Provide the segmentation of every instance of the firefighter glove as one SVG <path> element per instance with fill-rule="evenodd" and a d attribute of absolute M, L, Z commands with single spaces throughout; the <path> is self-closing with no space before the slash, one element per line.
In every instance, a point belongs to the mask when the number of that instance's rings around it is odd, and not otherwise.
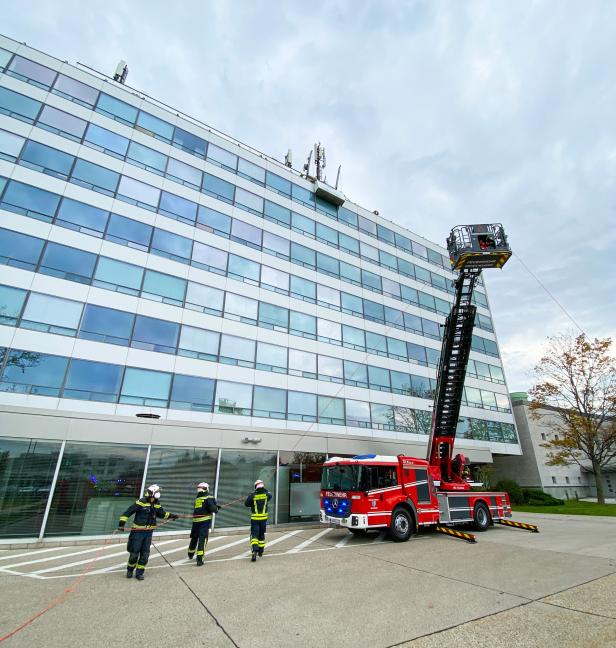
<path fill-rule="evenodd" d="M 169 518 L 173 521 L 177 520 L 180 517 L 176 514 L 170 514 Z"/>

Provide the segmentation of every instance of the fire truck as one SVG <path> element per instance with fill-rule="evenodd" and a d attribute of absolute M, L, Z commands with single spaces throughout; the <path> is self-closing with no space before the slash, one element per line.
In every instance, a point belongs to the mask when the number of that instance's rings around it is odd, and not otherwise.
<path fill-rule="evenodd" d="M 483 492 L 472 489 L 482 485 L 472 482 L 467 460 L 462 453 L 453 453 L 467 365 L 471 348 L 476 307 L 472 302 L 474 288 L 483 269 L 502 268 L 512 254 L 501 223 L 454 226 L 447 241 L 451 265 L 458 274 L 454 283 L 455 291 L 453 306 L 445 321 L 427 454 L 427 459 L 404 456 L 359 455 L 351 458 L 332 457 L 323 464 L 320 517 L 322 523 L 343 527 L 355 534 L 363 534 L 371 530 L 387 530 L 394 541 L 405 541 L 421 527 L 430 527 L 474 541 L 474 536 L 453 530 L 456 525 L 470 524 L 478 531 L 484 531 L 496 521 L 526 528 L 533 526 L 504 521 L 511 516 L 509 497 L 505 492 Z"/>

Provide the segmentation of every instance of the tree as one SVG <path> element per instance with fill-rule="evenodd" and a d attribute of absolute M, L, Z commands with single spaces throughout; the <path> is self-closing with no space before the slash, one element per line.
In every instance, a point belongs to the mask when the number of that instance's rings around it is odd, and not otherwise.
<path fill-rule="evenodd" d="M 556 434 L 552 440 L 541 445 L 548 450 L 548 465 L 567 465 L 575 463 L 582 466 L 584 462 L 590 462 L 595 479 L 598 502 L 604 503 L 602 469 L 616 457 L 616 363 L 611 352 L 611 338 L 588 340 L 585 335 L 563 334 L 549 338 L 548 350 L 535 368 L 537 382 L 529 391 L 531 416 L 536 419 L 542 419 Z"/>

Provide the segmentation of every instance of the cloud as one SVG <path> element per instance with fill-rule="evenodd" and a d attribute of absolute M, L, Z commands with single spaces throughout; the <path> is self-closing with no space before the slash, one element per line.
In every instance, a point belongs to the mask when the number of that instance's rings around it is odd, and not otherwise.
<path fill-rule="evenodd" d="M 298 167 L 314 142 L 320 139 L 328 148 L 330 180 L 342 162 L 342 188 L 352 200 L 435 241 L 444 242 L 451 226 L 459 223 L 500 221 L 505 225 L 514 251 L 590 336 L 614 335 L 616 168 L 616 85 L 610 64 L 616 35 L 616 3 L 598 0 L 585 3 L 491 3 L 480 0 L 461 3 L 387 2 L 245 3 L 215 1 L 196 3 L 57 2 L 30 1 L 27 12 L 15 2 L 13 11 L 5 7 L 2 32 L 72 62 L 79 60 L 110 73 L 120 58 L 128 60 L 130 84 L 280 159 L 292 147 Z M 499 273 L 486 273 L 492 309 L 510 389 L 526 389 L 546 335 L 571 328 L 571 320 L 515 258 Z"/>

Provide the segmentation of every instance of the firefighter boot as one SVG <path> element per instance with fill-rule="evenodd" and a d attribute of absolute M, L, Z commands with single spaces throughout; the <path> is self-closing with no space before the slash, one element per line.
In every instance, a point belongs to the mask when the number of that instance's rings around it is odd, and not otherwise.
<path fill-rule="evenodd" d="M 194 550 L 193 552 L 189 551 L 187 555 L 189 560 L 192 560 L 194 557 Z"/>
<path fill-rule="evenodd" d="M 133 577 L 133 573 L 134 569 L 132 568 L 127 568 L 126 578 L 130 579 Z"/>
<path fill-rule="evenodd" d="M 257 558 L 257 552 L 252 552 L 251 561 L 252 562 L 256 562 Z"/>
<path fill-rule="evenodd" d="M 203 560 L 203 556 L 197 556 L 196 566 L 203 566 L 204 562 Z"/>
<path fill-rule="evenodd" d="M 142 570 L 137 570 L 136 575 L 136 579 L 139 581 L 143 581 L 144 579 L 144 571 Z"/>

